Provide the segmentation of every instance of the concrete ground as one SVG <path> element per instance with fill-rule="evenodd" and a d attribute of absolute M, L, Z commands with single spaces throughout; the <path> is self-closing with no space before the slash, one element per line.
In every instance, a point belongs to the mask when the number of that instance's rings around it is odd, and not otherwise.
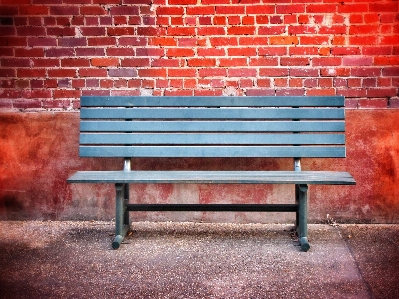
<path fill-rule="evenodd" d="M 309 238 L 312 246 L 309 252 L 301 252 L 289 225 L 275 224 L 213 224 L 203 223 L 141 222 L 132 224 L 132 231 L 119 250 L 112 250 L 113 223 L 107 222 L 1 221 L 0 226 L 0 298 L 308 298 L 399 298 L 399 225 L 309 225 Z"/>

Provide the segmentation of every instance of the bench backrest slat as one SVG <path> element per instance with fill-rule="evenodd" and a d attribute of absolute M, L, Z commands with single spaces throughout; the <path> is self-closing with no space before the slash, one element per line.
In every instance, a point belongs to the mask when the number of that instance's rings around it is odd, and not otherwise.
<path fill-rule="evenodd" d="M 88 157 L 298 157 L 345 157 L 345 120 L 344 97 L 335 97 L 81 97 L 80 156 Z"/>

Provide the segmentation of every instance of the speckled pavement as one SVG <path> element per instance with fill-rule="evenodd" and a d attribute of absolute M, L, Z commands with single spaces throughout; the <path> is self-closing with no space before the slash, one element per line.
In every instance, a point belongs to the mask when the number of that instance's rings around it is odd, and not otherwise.
<path fill-rule="evenodd" d="M 310 252 L 302 252 L 290 230 L 292 226 L 280 224 L 218 224 L 183 222 L 141 222 L 132 224 L 132 231 L 119 250 L 112 250 L 113 226 L 112 222 L 2 221 L 0 225 L 0 298 L 308 298 L 399 298 L 399 255 L 397 251 L 399 244 L 399 225 L 329 225 L 313 224 L 309 226 Z"/>

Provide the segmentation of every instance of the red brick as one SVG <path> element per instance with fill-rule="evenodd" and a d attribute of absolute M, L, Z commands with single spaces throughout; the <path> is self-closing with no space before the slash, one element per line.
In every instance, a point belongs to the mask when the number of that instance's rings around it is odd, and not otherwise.
<path fill-rule="evenodd" d="M 95 68 L 97 69 L 87 68 L 81 68 L 83 69 L 79 69 L 79 75 L 82 77 L 107 77 L 107 70 L 105 69 L 101 69 Z"/>
<path fill-rule="evenodd" d="M 159 6 L 156 11 L 156 14 L 159 15 L 183 15 L 184 13 L 184 8 L 182 7 L 173 7 L 163 6 Z"/>
<path fill-rule="evenodd" d="M 29 37 L 28 40 L 28 46 L 33 47 L 57 46 L 57 39 L 55 38 L 48 38 L 44 37 L 40 38 L 33 37 Z"/>
<path fill-rule="evenodd" d="M 49 13 L 49 9 L 47 6 L 33 5 L 29 6 L 25 6 L 21 5 L 19 8 L 19 14 L 22 15 L 29 15 L 27 16 L 36 15 L 48 15 Z"/>
<path fill-rule="evenodd" d="M 30 59 L 26 58 L 2 58 L 0 61 L 2 67 L 30 67 Z"/>
<path fill-rule="evenodd" d="M 379 29 L 379 25 L 353 25 L 349 27 L 349 34 L 352 35 L 365 35 L 378 33 Z"/>
<path fill-rule="evenodd" d="M 344 57 L 343 60 L 343 65 L 348 66 L 360 66 L 364 65 L 365 66 L 372 65 L 373 61 L 372 57 L 368 57 L 361 56 L 357 57 Z"/>
<path fill-rule="evenodd" d="M 119 44 L 119 46 L 146 46 L 147 44 L 147 38 L 145 37 L 120 37 L 118 38 Z"/>
<path fill-rule="evenodd" d="M 269 16 L 265 15 L 257 15 L 256 18 L 256 23 L 259 24 L 269 24 Z"/>
<path fill-rule="evenodd" d="M 69 100 L 44 100 L 42 103 L 43 108 L 48 109 L 66 109 L 70 107 L 71 103 L 71 101 Z M 70 98 L 78 98 L 79 96 L 75 97 L 67 97 Z"/>
<path fill-rule="evenodd" d="M 369 67 L 371 68 L 363 67 L 357 67 L 351 69 L 351 75 L 354 76 L 360 77 L 379 76 L 381 75 L 381 68 L 377 68 Z"/>
<path fill-rule="evenodd" d="M 169 27 L 167 30 L 167 34 L 170 36 L 191 36 L 195 35 L 195 28 L 193 27 Z"/>
<path fill-rule="evenodd" d="M 97 37 L 95 38 L 88 38 L 87 40 L 88 46 L 116 46 L 116 38 L 112 37 Z"/>
<path fill-rule="evenodd" d="M 306 95 L 309 96 L 332 96 L 336 95 L 336 92 L 334 88 L 325 88 L 321 89 L 311 88 L 306 90 Z"/>
<path fill-rule="evenodd" d="M 235 68 L 231 68 L 233 69 L 228 69 L 227 73 L 228 73 L 227 77 L 256 77 L 257 70 L 255 69 Z"/>
<path fill-rule="evenodd" d="M 198 51 L 198 56 L 202 56 L 206 57 L 211 56 L 225 56 L 225 49 L 221 48 L 217 49 L 218 48 L 199 48 Z"/>
<path fill-rule="evenodd" d="M 319 52 L 319 48 L 317 47 L 289 47 L 289 54 L 290 56 L 301 55 L 299 56 L 306 55 L 317 55 Z"/>
<path fill-rule="evenodd" d="M 312 65 L 315 66 L 338 66 L 342 64 L 342 58 L 336 57 L 317 57 L 312 59 Z"/>
<path fill-rule="evenodd" d="M 132 5 L 126 5 L 122 6 L 115 6 L 111 7 L 110 12 L 110 14 L 114 16 L 117 15 L 130 15 L 128 16 L 135 15 L 139 15 L 139 10 L 138 6 Z"/>
<path fill-rule="evenodd" d="M 178 59 L 166 59 L 162 58 L 164 59 L 152 59 L 151 62 L 151 67 L 179 67 L 180 65 L 180 60 Z"/>
<path fill-rule="evenodd" d="M 399 67 L 384 67 L 382 71 L 382 75 L 385 76 L 399 76 Z"/>
<path fill-rule="evenodd" d="M 321 34 L 346 34 L 347 26 L 343 25 L 334 25 L 330 26 L 321 26 L 318 31 L 320 35 Z"/>
<path fill-rule="evenodd" d="M 99 58 L 92 58 L 91 61 L 91 65 L 94 66 L 118 66 L 119 64 L 119 59 L 117 58 L 106 58 L 103 57 Z"/>
<path fill-rule="evenodd" d="M 87 36 L 105 36 L 105 27 L 80 27 L 80 32 L 81 30 L 82 35 Z"/>
<path fill-rule="evenodd" d="M 83 6 L 81 7 L 80 8 L 80 14 L 83 15 L 105 15 L 106 13 L 106 12 L 103 7 L 99 6 Z M 114 7 L 112 8 L 111 9 L 111 13 L 113 8 L 116 8 Z M 130 14 L 128 13 L 127 13 L 125 14 Z"/>
<path fill-rule="evenodd" d="M 291 68 L 290 71 L 290 76 L 299 77 L 317 77 L 319 72 L 318 69 L 310 68 Z"/>
<path fill-rule="evenodd" d="M 33 69 L 23 69 L 23 68 L 17 70 L 17 76 L 20 77 L 45 77 L 46 75 L 46 70 L 44 69 L 37 69 L 39 68 Z"/>
<path fill-rule="evenodd" d="M 326 44 L 329 42 L 329 38 L 328 36 L 312 35 L 310 36 L 301 36 L 300 39 L 300 44 L 303 45 L 318 45 Z"/>
<path fill-rule="evenodd" d="M 225 15 L 237 15 L 244 14 L 245 12 L 245 6 L 242 5 L 238 6 L 235 5 L 231 6 L 227 6 L 219 5 L 221 6 L 216 6 L 216 14 Z"/>
<path fill-rule="evenodd" d="M 358 108 L 371 109 L 381 109 L 388 108 L 388 103 L 387 99 L 359 99 L 358 106 Z"/>
<path fill-rule="evenodd" d="M 337 9 L 337 6 L 334 4 L 308 4 L 306 8 L 306 12 L 309 13 L 335 13 Z"/>
<path fill-rule="evenodd" d="M 267 45 L 268 43 L 268 38 L 266 37 L 254 37 L 248 36 L 250 37 L 239 37 L 239 45 L 245 45 L 249 46 L 256 45 Z"/>
<path fill-rule="evenodd" d="M 215 13 L 215 7 L 213 6 L 204 6 L 200 5 L 198 6 L 193 6 L 187 7 L 187 15 L 214 15 Z"/>
<path fill-rule="evenodd" d="M 227 73 L 227 70 L 223 68 L 204 68 L 199 70 L 199 76 L 202 77 L 217 77 L 219 76 L 226 77 Z"/>
<path fill-rule="evenodd" d="M 17 27 L 17 35 L 22 36 L 44 36 L 46 35 L 45 28 L 43 27 Z"/>
<path fill-rule="evenodd" d="M 110 77 L 137 77 L 137 69 L 135 68 L 122 68 L 116 69 L 112 68 L 108 70 L 108 73 Z"/>
<path fill-rule="evenodd" d="M 360 48 L 358 47 L 335 47 L 331 49 L 331 54 L 336 55 L 356 55 L 360 54 Z"/>
<path fill-rule="evenodd" d="M 220 58 L 219 61 L 219 66 L 222 67 L 240 66 L 246 66 L 247 64 L 247 58 Z"/>
<path fill-rule="evenodd" d="M 287 68 L 261 68 L 259 71 L 259 75 L 263 77 L 283 77 L 288 76 L 289 72 L 289 69 Z"/>
<path fill-rule="evenodd" d="M 399 43 L 399 35 L 394 35 L 390 36 L 381 36 L 381 39 L 380 44 L 383 45 L 398 45 Z"/>
<path fill-rule="evenodd" d="M 48 76 L 52 78 L 56 77 L 69 78 L 76 77 L 76 70 L 74 69 L 51 69 L 49 70 L 48 71 Z"/>
<path fill-rule="evenodd" d="M 376 45 L 378 41 L 378 37 L 376 36 L 349 36 L 349 44 L 354 45 Z"/>
<path fill-rule="evenodd" d="M 85 38 L 78 38 L 74 37 L 76 38 L 59 38 L 58 41 L 58 45 L 61 47 L 78 47 L 87 46 L 87 39 Z"/>
<path fill-rule="evenodd" d="M 196 69 L 190 68 L 177 68 L 175 69 L 168 69 L 168 77 L 195 77 L 196 75 Z"/>
<path fill-rule="evenodd" d="M 41 108 L 41 101 L 38 100 L 27 99 L 23 100 L 13 101 L 13 107 L 17 109 L 37 109 Z"/>
<path fill-rule="evenodd" d="M 55 36 L 75 36 L 75 28 L 69 27 L 48 27 L 47 30 L 47 35 L 50 36 L 54 35 Z M 34 36 L 35 36 L 35 34 L 31 34 Z"/>
<path fill-rule="evenodd" d="M 165 78 L 166 76 L 166 70 L 164 69 L 160 69 L 152 68 L 150 69 L 139 69 L 138 72 L 138 76 L 141 77 L 161 77 Z"/>
<path fill-rule="evenodd" d="M 299 25 L 297 26 L 289 26 L 288 28 L 288 32 L 290 35 L 303 34 L 312 34 L 316 33 L 316 27 L 314 26 Z"/>
<path fill-rule="evenodd" d="M 255 27 L 253 26 L 236 26 L 232 27 L 229 27 L 227 30 L 228 35 L 253 35 L 255 32 Z"/>
<path fill-rule="evenodd" d="M 69 16 L 79 15 L 79 7 L 77 6 L 50 6 L 50 15 L 54 16 L 57 15 L 71 15 Z"/>
<path fill-rule="evenodd" d="M 133 35 L 135 34 L 135 30 L 134 27 L 111 27 L 107 28 L 107 34 L 111 36 L 118 36 L 129 35 Z M 142 35 L 142 33 L 139 33 L 139 29 L 141 28 L 138 28 L 138 33 L 140 35 Z M 153 35 L 157 34 L 156 33 L 155 31 Z"/>
<path fill-rule="evenodd" d="M 134 56 L 135 54 L 134 49 L 132 48 L 107 48 L 106 51 L 107 55 L 110 56 Z"/>
<path fill-rule="evenodd" d="M 246 91 L 246 95 L 249 96 L 274 96 L 275 94 L 275 93 L 274 89 L 249 89 Z"/>
<path fill-rule="evenodd" d="M 216 59 L 212 58 L 191 58 L 187 60 L 187 65 L 191 67 L 211 67 L 216 66 Z"/>
<path fill-rule="evenodd" d="M 368 12 L 368 4 L 364 3 L 348 4 L 347 4 L 343 2 L 342 3 L 341 5 L 338 5 L 338 13 L 363 13 Z"/>
<path fill-rule="evenodd" d="M 89 59 L 77 58 L 78 59 L 70 58 L 65 58 L 67 59 L 62 59 L 61 62 L 62 67 L 86 67 L 90 66 L 90 62 Z"/>
<path fill-rule="evenodd" d="M 305 94 L 305 90 L 302 88 L 285 88 L 283 89 L 276 89 L 276 96 L 304 96 Z"/>
<path fill-rule="evenodd" d="M 305 11 L 305 5 L 303 4 L 297 4 L 281 5 L 277 4 L 276 9 L 276 13 L 279 14 L 285 14 L 300 13 L 304 13 Z"/>
<path fill-rule="evenodd" d="M 136 56 L 149 56 L 160 57 L 164 56 L 165 52 L 164 49 L 160 48 L 137 48 L 136 51 Z"/>
<path fill-rule="evenodd" d="M 268 27 L 263 26 L 259 27 L 258 32 L 259 35 L 279 35 L 284 33 L 286 29 L 286 27 L 284 26 L 277 25 L 273 26 L 266 26 Z M 276 38 L 275 36 L 274 38 Z"/>
<path fill-rule="evenodd" d="M 194 56 L 194 50 L 190 48 L 171 48 L 166 50 L 166 56 L 171 57 L 190 57 Z"/>
<path fill-rule="evenodd" d="M 280 60 L 280 65 L 283 66 L 305 66 L 310 64 L 310 59 L 308 58 L 299 58 L 285 57 L 281 57 Z"/>
<path fill-rule="evenodd" d="M 258 54 L 261 56 L 282 56 L 287 54 L 287 48 L 285 47 L 278 47 L 272 46 L 274 47 L 260 48 L 258 50 Z"/>
<path fill-rule="evenodd" d="M 337 68 L 329 67 L 327 68 L 321 68 L 320 70 L 321 76 L 332 77 L 345 77 L 350 75 L 351 68 Z"/>
<path fill-rule="evenodd" d="M 148 58 L 124 58 L 126 59 L 122 59 L 121 66 L 126 67 L 146 67 L 150 66 L 150 59 Z M 116 65 L 113 66 L 117 66 L 117 63 Z"/>
<path fill-rule="evenodd" d="M 269 38 L 269 40 L 271 45 L 297 45 L 299 42 L 299 38 L 295 36 L 273 36 Z"/>
<path fill-rule="evenodd" d="M 386 12 L 390 13 L 394 12 L 398 12 L 398 3 L 393 3 L 393 2 L 391 3 L 370 3 L 369 6 L 369 11 L 372 12 Z"/>
<path fill-rule="evenodd" d="M 242 56 L 244 57 L 257 56 L 256 49 L 257 48 L 252 48 L 246 47 L 248 48 L 230 48 L 227 50 L 229 56 Z"/>
<path fill-rule="evenodd" d="M 211 37 L 210 39 L 209 37 L 210 43 L 213 47 L 228 46 L 237 46 L 238 44 L 238 39 L 235 37 Z"/>

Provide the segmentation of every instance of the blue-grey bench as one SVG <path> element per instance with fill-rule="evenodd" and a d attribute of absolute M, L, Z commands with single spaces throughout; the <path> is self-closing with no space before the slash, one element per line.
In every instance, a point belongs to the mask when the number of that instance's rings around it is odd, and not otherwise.
<path fill-rule="evenodd" d="M 307 226 L 307 192 L 309 184 L 348 185 L 356 184 L 354 178 L 347 172 L 321 171 L 301 171 L 301 158 L 340 158 L 346 156 L 345 139 L 345 119 L 344 98 L 339 96 L 323 97 L 128 97 L 117 96 L 108 97 L 87 96 L 81 98 L 80 145 L 79 149 L 81 157 L 124 157 L 123 171 L 79 171 L 68 179 L 68 183 L 114 183 L 116 188 L 116 236 L 112 244 L 114 250 L 119 247 L 129 229 L 129 211 L 266 211 L 296 212 L 296 227 L 301 249 L 306 252 L 309 248 Z M 295 203 L 288 204 L 129 204 L 129 184 L 144 183 L 247 184 L 295 184 Z M 216 157 L 234 158 L 238 157 L 253 158 L 293 158 L 293 170 L 223 171 L 184 170 L 138 171 L 131 168 L 131 158 L 154 157 L 160 158 L 177 157 L 207 158 Z"/>

